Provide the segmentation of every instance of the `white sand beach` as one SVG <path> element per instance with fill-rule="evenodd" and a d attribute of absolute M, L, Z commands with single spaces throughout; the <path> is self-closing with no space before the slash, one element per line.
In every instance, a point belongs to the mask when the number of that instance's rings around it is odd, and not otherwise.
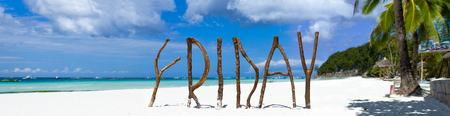
<path fill-rule="evenodd" d="M 408 97 L 398 96 L 384 97 L 389 93 L 389 89 L 393 82 L 391 81 L 383 81 L 376 79 L 364 79 L 360 77 L 350 77 L 352 78 L 315 81 L 311 82 L 311 105 L 312 109 L 304 109 L 305 104 L 304 100 L 305 86 L 304 82 L 295 82 L 297 105 L 299 109 L 292 109 L 292 101 L 289 82 L 272 83 L 268 83 L 265 94 L 263 109 L 259 109 L 255 108 L 249 109 L 241 108 L 236 110 L 236 90 L 235 85 L 225 85 L 223 103 L 226 107 L 219 110 L 208 106 L 216 106 L 217 98 L 217 86 L 203 86 L 196 90 L 195 93 L 203 107 L 202 109 L 192 108 L 196 105 L 194 101 L 190 108 L 186 107 L 188 92 L 188 87 L 168 88 L 159 88 L 154 107 L 147 107 L 151 97 L 152 89 L 140 89 L 97 91 L 75 92 L 26 93 L 12 94 L 0 94 L 0 115 L 7 116 L 113 116 L 122 116 L 131 115 L 144 116 L 165 115 L 184 116 L 189 115 L 202 116 L 225 115 L 242 116 L 265 115 L 269 116 L 276 115 L 343 115 L 347 116 L 356 115 L 409 115 L 420 114 L 437 116 L 440 115 L 450 115 L 450 108 L 434 99 L 429 96 L 423 97 Z M 245 84 L 241 86 L 241 103 L 243 106 L 246 102 L 247 96 L 253 84 Z M 252 98 L 251 103 L 253 107 L 258 105 L 261 84 L 260 83 Z"/>

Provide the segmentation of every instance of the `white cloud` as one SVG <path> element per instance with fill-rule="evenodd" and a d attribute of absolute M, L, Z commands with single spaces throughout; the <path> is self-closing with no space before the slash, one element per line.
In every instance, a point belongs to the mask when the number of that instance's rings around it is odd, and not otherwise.
<path fill-rule="evenodd" d="M 272 60 L 270 63 L 270 67 L 273 67 L 286 66 L 285 64 L 286 64 L 285 60 L 281 60 L 275 61 Z M 300 66 L 302 65 L 301 60 L 302 59 L 289 59 L 290 66 L 294 67 L 295 66 Z M 257 63 L 258 64 L 255 64 L 258 68 L 261 67 L 263 68 L 265 66 L 266 62 L 266 59 L 265 61 Z M 315 65 L 320 65 L 325 62 L 320 60 L 315 60 Z M 311 61 L 311 59 L 306 59 L 305 62 L 308 65 L 310 65 Z"/>
<path fill-rule="evenodd" d="M 173 0 L 157 0 L 143 1 L 133 0 L 129 1 L 117 0 L 26 0 L 25 2 L 31 11 L 49 19 L 49 23 L 51 25 L 51 30 L 46 29 L 48 31 L 66 35 L 80 35 L 107 36 L 105 37 L 114 36 L 128 36 L 134 34 L 138 34 L 151 35 L 166 32 L 165 21 L 161 19 L 161 13 L 164 11 L 175 11 L 175 5 Z"/>
<path fill-rule="evenodd" d="M 35 69 L 37 70 L 32 70 L 32 73 L 43 71 L 39 68 Z"/>
<path fill-rule="evenodd" d="M 244 25 L 273 25 L 298 24 L 308 20 L 311 24 L 307 30 L 303 31 L 304 33 L 306 42 L 314 42 L 314 33 L 318 30 L 320 33 L 320 41 L 326 42 L 332 40 L 337 33 L 334 30 L 355 25 L 354 20 L 367 19 L 367 18 L 375 20 L 378 15 L 384 10 L 383 5 L 378 5 L 370 15 L 362 15 L 361 12 L 357 12 L 353 17 L 353 8 L 354 0 L 218 0 L 214 1 L 208 0 L 187 0 L 188 8 L 182 18 L 191 24 L 202 24 L 204 18 L 214 16 L 218 17 L 222 16 L 236 22 L 238 22 Z M 296 31 L 300 31 L 301 25 L 299 25 Z M 360 1 L 360 8 L 365 1 Z"/>
<path fill-rule="evenodd" d="M 341 16 L 347 18 L 351 18 L 353 8 L 351 4 L 347 3 L 343 0 L 319 0 L 321 1 L 313 0 L 257 0 L 236 0 L 228 3 L 227 10 L 235 10 L 240 13 L 245 17 L 249 19 L 250 22 L 277 22 L 285 24 L 288 23 L 297 23 L 301 21 L 308 20 L 328 20 L 334 17 Z"/>
<path fill-rule="evenodd" d="M 79 67 L 77 68 L 72 72 L 80 72 L 82 68 L 81 67 Z"/>
<path fill-rule="evenodd" d="M 225 0 L 186 0 L 188 7 L 185 13 L 181 18 L 192 24 L 197 24 L 203 22 L 204 15 L 205 16 L 212 15 L 216 15 L 218 16 L 223 14 L 227 12 L 226 10 L 226 6 L 229 1 Z"/>
<path fill-rule="evenodd" d="M 319 32 L 319 40 L 321 41 L 325 41 L 325 42 L 330 40 L 333 39 L 334 35 L 334 30 L 338 24 L 328 21 L 316 21 L 309 26 L 309 30 L 305 31 L 307 33 L 302 34 L 302 40 L 304 40 L 307 42 L 314 42 L 315 36 L 315 32 Z"/>
<path fill-rule="evenodd" d="M 49 71 L 45 70 L 43 70 L 39 68 L 36 69 L 31 71 L 32 73 L 41 72 L 45 73 Z"/>
<path fill-rule="evenodd" d="M 215 24 L 217 25 L 215 26 L 219 26 L 223 27 L 224 25 L 220 23 L 218 23 L 215 21 L 212 22 Z"/>
<path fill-rule="evenodd" d="M 13 15 L 6 13 L 5 12 L 5 8 L 1 6 L 0 7 L 0 33 L 15 34 L 21 34 L 27 32 L 27 30 L 21 22 L 17 19 L 11 16 Z"/>
<path fill-rule="evenodd" d="M 119 73 L 129 73 L 129 71 L 103 71 L 103 73 L 112 73 L 110 74 Z"/>
<path fill-rule="evenodd" d="M 286 62 L 283 60 L 273 61 L 273 59 L 270 63 L 270 67 L 279 68 L 285 68 L 286 66 Z M 289 59 L 290 66 L 293 67 L 302 67 L 301 59 Z M 258 67 L 259 70 L 264 70 L 264 67 L 266 63 L 266 59 L 265 61 L 254 64 Z M 314 64 L 316 65 L 320 65 L 324 63 L 324 61 L 318 60 L 316 59 Z M 311 59 L 306 59 L 305 62 L 307 66 L 308 67 L 309 67 L 311 63 Z M 254 71 L 252 67 L 249 67 L 249 68 L 247 73 L 252 73 Z"/>
<path fill-rule="evenodd" d="M 100 56 L 105 56 L 122 57 L 133 58 L 147 56 L 155 56 L 152 54 L 156 54 L 165 41 L 164 40 L 144 39 L 123 38 L 89 37 L 85 38 L 50 36 L 52 37 L 44 36 L 0 36 L 0 49 L 3 49 L 11 51 L 46 51 L 77 54 L 82 54 Z M 167 44 L 165 49 L 166 51 L 181 52 L 179 51 L 185 52 L 186 44 L 181 42 L 172 41 Z"/>
<path fill-rule="evenodd" d="M 16 69 L 12 70 L 12 72 L 23 73 L 35 73 L 40 72 L 44 73 L 49 72 L 47 70 L 43 70 L 39 68 L 38 68 L 34 70 L 33 70 L 30 68 L 25 68 L 22 70 L 19 68 L 14 68 Z M 5 69 L 4 72 L 9 72 L 9 70 L 7 69 Z"/>
<path fill-rule="evenodd" d="M 16 68 L 12 71 L 15 72 L 31 72 L 31 68 L 26 68 L 22 70 L 19 69 L 21 68 Z"/>
<path fill-rule="evenodd" d="M 51 72 L 54 73 L 94 73 L 94 72 L 90 70 L 86 70 L 82 71 L 83 68 L 79 67 L 72 71 L 69 71 L 71 70 L 67 67 L 65 67 L 63 71 L 62 69 L 60 72 L 60 69 L 56 69 Z"/>
<path fill-rule="evenodd" d="M 191 23 L 199 23 L 203 21 L 203 18 L 210 16 L 218 16 L 223 15 L 233 20 L 236 20 L 240 22 L 251 23 L 261 23 L 265 24 L 269 23 L 282 24 L 298 23 L 307 20 L 329 20 L 335 17 L 343 17 L 348 19 L 352 18 L 353 14 L 353 3 L 342 0 L 319 0 L 321 1 L 313 0 L 221 0 L 217 1 L 203 0 L 187 0 L 188 8 L 182 18 Z"/>
<path fill-rule="evenodd" d="M 70 72 L 68 67 L 65 67 L 64 70 L 60 71 L 62 73 L 69 73 Z"/>

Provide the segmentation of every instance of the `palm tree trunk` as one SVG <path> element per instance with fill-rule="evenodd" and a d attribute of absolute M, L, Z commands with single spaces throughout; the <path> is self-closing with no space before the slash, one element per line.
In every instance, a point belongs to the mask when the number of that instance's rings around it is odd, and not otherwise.
<path fill-rule="evenodd" d="M 392 63 L 393 61 L 393 59 L 391 47 L 390 45 L 392 44 L 390 43 L 389 42 L 388 47 L 390 54 L 390 59 Z M 395 71 L 394 67 L 389 67 L 389 71 L 395 72 L 394 69 Z"/>
<path fill-rule="evenodd" d="M 412 66 L 412 70 L 415 76 L 414 76 L 415 78 L 418 74 L 417 71 L 418 55 L 418 46 L 419 44 L 418 39 L 418 35 L 417 31 L 413 33 L 413 57 Z"/>
<path fill-rule="evenodd" d="M 437 75 L 436 74 L 436 78 L 440 78 L 442 76 L 440 76 L 442 71 L 443 63 L 444 60 L 441 60 L 439 68 L 439 71 Z"/>
<path fill-rule="evenodd" d="M 407 48 L 407 44 L 405 26 L 404 22 L 402 4 L 402 0 L 394 0 L 394 6 L 395 24 L 396 28 L 398 45 L 400 62 L 399 69 L 401 76 L 401 84 L 397 94 L 409 94 L 415 92 L 416 89 L 421 91 L 421 89 L 415 77 L 414 73 L 412 73 L 412 71 L 408 53 Z"/>
<path fill-rule="evenodd" d="M 450 69 L 450 58 L 446 58 L 448 59 L 447 62 L 448 62 L 447 73 L 446 77 L 449 78 L 450 78 L 450 73 L 449 75 Z"/>

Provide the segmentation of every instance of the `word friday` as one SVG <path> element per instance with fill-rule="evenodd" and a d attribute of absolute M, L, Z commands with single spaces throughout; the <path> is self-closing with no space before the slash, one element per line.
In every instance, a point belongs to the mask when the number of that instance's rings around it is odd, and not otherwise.
<path fill-rule="evenodd" d="M 204 83 L 209 73 L 210 65 L 209 57 L 204 48 L 198 41 L 193 38 L 186 38 L 188 49 L 187 47 L 188 52 L 187 59 L 188 69 L 189 91 L 187 107 L 189 107 L 193 98 L 197 105 L 197 108 L 200 108 L 201 106 L 194 92 L 198 88 Z M 261 108 L 262 106 L 267 79 L 267 76 L 279 75 L 288 76 L 290 77 L 291 86 L 292 94 L 293 108 L 296 108 L 295 89 L 292 72 L 289 63 L 288 59 L 285 53 L 278 40 L 278 36 L 274 36 L 274 38 L 272 46 L 264 68 L 264 73 L 263 80 L 260 97 L 258 108 Z M 241 108 L 240 99 L 241 90 L 240 87 L 240 70 L 239 52 L 253 68 L 255 72 L 255 80 L 254 85 L 252 89 L 247 98 L 246 108 L 251 107 L 250 100 L 257 86 L 259 77 L 259 70 L 246 54 L 242 46 L 240 39 L 236 37 L 232 38 L 234 44 L 236 60 L 236 85 L 237 89 L 236 108 Z M 302 40 L 300 32 L 297 32 L 301 60 L 306 79 L 306 85 L 305 96 L 306 108 L 311 109 L 310 100 L 310 85 L 311 75 L 313 71 L 317 48 L 319 31 L 315 33 L 315 38 L 313 55 L 311 63 L 310 69 L 307 69 L 304 56 Z M 204 72 L 202 76 L 199 81 L 193 84 L 192 77 L 192 45 L 196 44 L 201 51 L 203 55 L 205 63 L 205 67 Z M 158 65 L 158 60 L 161 52 L 170 40 L 171 39 L 167 39 L 165 43 L 159 51 L 157 56 L 154 61 L 155 66 L 156 82 L 153 92 L 151 100 L 148 107 L 152 107 L 155 100 L 160 81 L 162 76 L 163 72 L 180 60 L 180 56 L 176 59 L 170 64 L 165 67 L 159 72 Z M 222 43 L 222 38 L 217 38 L 217 52 L 218 60 L 217 71 L 218 75 L 219 83 L 217 102 L 217 108 L 222 108 L 223 86 L 222 63 L 221 47 Z M 279 49 L 285 61 L 288 73 L 283 72 L 279 71 L 269 73 L 268 71 L 271 60 L 275 49 Z"/>

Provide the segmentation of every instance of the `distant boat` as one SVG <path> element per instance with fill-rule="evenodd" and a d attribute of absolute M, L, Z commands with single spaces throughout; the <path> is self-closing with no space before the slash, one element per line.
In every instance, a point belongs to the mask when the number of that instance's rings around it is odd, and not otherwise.
<path fill-rule="evenodd" d="M 93 79 L 103 79 L 100 77 L 96 77 Z"/>
<path fill-rule="evenodd" d="M 21 79 L 36 79 L 32 77 L 28 75 L 29 76 L 27 76 Z"/>
<path fill-rule="evenodd" d="M 56 79 L 60 79 L 57 75 L 55 78 Z"/>

